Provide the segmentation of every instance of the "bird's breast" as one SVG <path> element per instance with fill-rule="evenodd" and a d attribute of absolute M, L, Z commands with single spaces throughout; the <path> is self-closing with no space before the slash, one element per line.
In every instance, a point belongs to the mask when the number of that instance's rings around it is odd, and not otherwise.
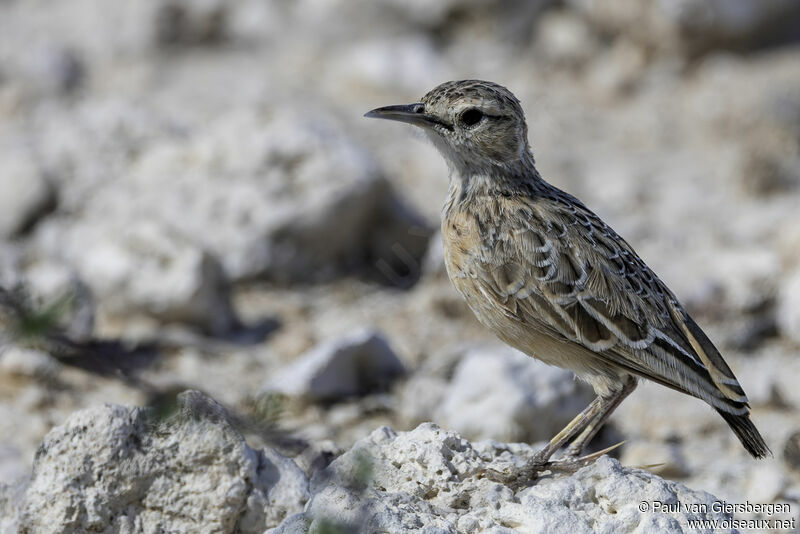
<path fill-rule="evenodd" d="M 486 262 L 493 253 L 494 228 L 491 221 L 474 212 L 466 211 L 452 211 L 443 218 L 442 227 L 442 235 L 445 265 L 451 282 L 455 288 L 464 298 L 479 320 L 485 324 L 489 321 L 494 322 L 491 317 L 499 310 L 491 295 L 485 293 L 482 282 L 485 278 Z M 497 325 L 486 324 L 493 328 Z"/>
<path fill-rule="evenodd" d="M 466 276 L 475 276 L 474 258 L 482 246 L 481 237 L 475 217 L 464 211 L 450 211 L 443 217 L 441 230 L 445 263 L 449 277 L 455 285 L 457 280 Z"/>

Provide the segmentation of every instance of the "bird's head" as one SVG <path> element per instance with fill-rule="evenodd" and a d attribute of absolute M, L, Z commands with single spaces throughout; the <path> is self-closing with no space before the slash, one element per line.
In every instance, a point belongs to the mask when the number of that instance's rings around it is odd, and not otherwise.
<path fill-rule="evenodd" d="M 508 167 L 515 166 L 528 157 L 530 152 L 527 139 L 527 127 L 520 103 L 508 89 L 495 83 L 475 80 L 445 82 L 429 92 L 417 103 L 377 108 L 367 113 L 365 117 L 395 120 L 421 127 L 453 168 L 462 173 L 493 173 Z"/>

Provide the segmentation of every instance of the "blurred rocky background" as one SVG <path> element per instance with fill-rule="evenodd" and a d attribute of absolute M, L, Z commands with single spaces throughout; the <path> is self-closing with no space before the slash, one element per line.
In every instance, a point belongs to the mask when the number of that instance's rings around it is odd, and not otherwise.
<path fill-rule="evenodd" d="M 625 440 L 618 459 L 733 502 L 787 502 L 800 514 L 800 76 L 800 4 L 795 0 L 441 0 L 271 0 L 140 0 L 135 2 L 2 0 L 0 4 L 0 343 L 0 503 L 9 515 L 1 527 L 16 533 L 18 510 L 40 518 L 58 448 L 50 447 L 87 420 L 99 426 L 98 456 L 117 450 L 102 441 L 143 423 L 119 405 L 149 406 L 148 413 L 167 419 L 183 409 L 176 393 L 199 389 L 225 407 L 223 434 L 247 437 L 237 451 L 257 464 L 252 447 L 281 451 L 280 470 L 304 481 L 383 424 L 402 432 L 429 420 L 468 439 L 532 443 L 548 438 L 588 402 L 592 394 L 566 372 L 546 367 L 502 346 L 477 322 L 446 280 L 436 228 L 447 187 L 447 166 L 409 127 L 364 120 L 363 112 L 382 105 L 412 102 L 443 80 L 480 77 L 506 85 L 522 100 L 539 169 L 550 182 L 578 196 L 618 230 L 674 290 L 726 356 L 751 399 L 755 419 L 776 457 L 760 463 L 750 459 L 715 412 L 699 401 L 645 384 L 617 411 L 596 447 Z M 258 531 L 302 510 L 309 489 L 283 488 L 277 514 L 248 511 L 238 523 L 219 521 L 219 531 Z M 440 450 L 427 425 L 411 433 Z M 148 446 L 168 451 L 168 439 Z"/>

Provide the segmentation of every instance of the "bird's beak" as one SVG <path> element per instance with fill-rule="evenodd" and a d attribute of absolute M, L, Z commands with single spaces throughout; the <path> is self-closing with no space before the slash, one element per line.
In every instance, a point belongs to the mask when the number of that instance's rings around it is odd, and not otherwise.
<path fill-rule="evenodd" d="M 368 118 L 374 118 L 392 120 L 411 124 L 422 127 L 429 127 L 440 122 L 436 118 L 425 113 L 425 106 L 421 103 L 415 103 L 406 105 L 393 105 L 374 109 L 363 115 Z"/>

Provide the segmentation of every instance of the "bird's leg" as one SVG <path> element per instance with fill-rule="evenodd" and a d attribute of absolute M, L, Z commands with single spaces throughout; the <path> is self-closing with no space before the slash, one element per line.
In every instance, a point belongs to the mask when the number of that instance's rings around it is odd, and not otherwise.
<path fill-rule="evenodd" d="M 487 477 L 494 481 L 510 485 L 516 485 L 520 482 L 527 480 L 533 480 L 539 472 L 550 470 L 551 466 L 550 457 L 560 448 L 574 437 L 582 432 L 602 410 L 604 403 L 603 397 L 598 396 L 581 412 L 555 436 L 551 439 L 549 443 L 530 458 L 522 469 L 514 472 L 502 472 L 492 469 L 486 469 Z"/>
<path fill-rule="evenodd" d="M 587 444 L 596 434 L 610 415 L 635 388 L 637 384 L 635 377 L 628 377 L 620 389 L 609 396 L 598 396 L 545 446 L 529 459 L 521 470 L 511 473 L 503 473 L 487 469 L 488 478 L 512 486 L 518 486 L 523 482 L 535 479 L 538 473 L 546 471 L 572 472 L 618 446 L 616 445 L 594 454 L 578 457 Z M 566 459 L 550 461 L 554 453 L 570 440 L 574 440 L 567 449 Z"/>
<path fill-rule="evenodd" d="M 595 418 L 602 408 L 603 402 L 603 398 L 598 396 L 581 412 L 557 434 L 550 441 L 546 446 L 538 451 L 533 457 L 529 463 L 535 463 L 541 465 L 547 463 L 552 455 L 565 444 L 582 431 Z"/>
<path fill-rule="evenodd" d="M 591 440 L 597 433 L 608 418 L 624 399 L 635 390 L 637 383 L 635 377 L 629 376 L 624 383 L 622 388 L 608 397 L 602 398 L 601 407 L 595 417 L 584 427 L 582 431 L 574 440 L 567 449 L 566 456 L 574 458 L 578 457 Z"/>

